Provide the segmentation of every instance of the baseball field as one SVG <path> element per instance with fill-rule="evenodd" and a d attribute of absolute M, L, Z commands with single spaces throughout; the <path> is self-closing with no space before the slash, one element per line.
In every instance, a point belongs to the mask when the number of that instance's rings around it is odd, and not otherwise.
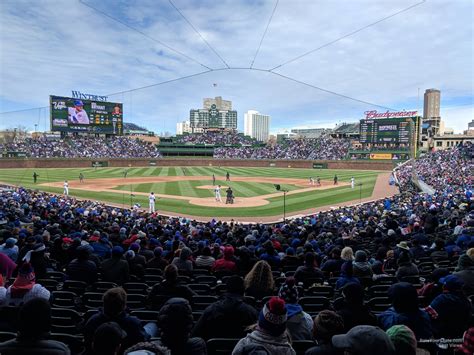
<path fill-rule="evenodd" d="M 287 217 L 312 213 L 338 206 L 362 202 L 391 195 L 397 191 L 388 185 L 388 177 L 390 173 L 378 171 L 279 168 L 205 167 L 194 167 L 99 168 L 79 169 L 0 169 L 0 182 L 12 185 L 27 187 L 49 192 L 63 193 L 63 184 L 66 179 L 69 185 L 69 195 L 79 198 L 101 201 L 121 207 L 129 207 L 137 202 L 145 210 L 148 206 L 148 195 L 152 190 L 157 197 L 156 208 L 160 213 L 173 216 L 202 217 L 211 217 L 244 221 L 275 221 L 282 218 L 284 201 L 283 190 L 287 191 L 285 197 L 286 213 Z M 212 177 L 213 173 L 216 179 L 215 184 L 221 186 L 222 202 L 216 201 Z M 234 204 L 225 204 L 227 187 L 232 188 L 235 197 Z M 311 177 L 316 181 L 319 176 L 321 183 L 309 184 Z M 32 182 L 34 172 L 39 175 L 36 183 Z M 351 188 L 350 178 L 355 177 L 355 187 Z M 334 175 L 338 176 L 338 184 L 334 184 Z M 80 172 L 84 177 L 84 182 L 79 181 Z M 230 181 L 226 181 L 227 172 L 230 176 Z M 280 191 L 276 190 L 275 185 L 280 185 Z"/>

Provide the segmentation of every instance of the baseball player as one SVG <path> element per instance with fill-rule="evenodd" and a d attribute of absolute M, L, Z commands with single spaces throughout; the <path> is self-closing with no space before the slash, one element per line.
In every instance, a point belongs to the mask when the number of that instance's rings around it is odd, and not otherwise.
<path fill-rule="evenodd" d="M 155 198 L 154 192 L 151 192 L 149 196 L 149 213 L 154 213 L 155 211 L 155 202 L 156 196 Z"/>
<path fill-rule="evenodd" d="M 84 181 L 84 174 L 83 176 L 82 171 L 79 175 L 79 179 L 80 183 L 83 183 Z"/>
<path fill-rule="evenodd" d="M 75 100 L 74 103 L 74 107 L 72 107 L 68 108 L 68 118 L 69 122 L 77 124 L 90 124 L 90 122 L 87 113 L 83 108 L 84 104 L 81 100 Z"/>
<path fill-rule="evenodd" d="M 216 201 L 221 202 L 222 202 L 221 197 L 220 191 L 221 189 L 221 185 L 219 185 L 215 188 L 214 193 L 215 191 L 215 197 Z"/>
<path fill-rule="evenodd" d="M 215 176 L 213 173 L 212 178 L 213 182 L 213 186 L 215 186 L 215 180 L 216 182 Z"/>
<path fill-rule="evenodd" d="M 334 177 L 334 185 L 337 185 L 338 183 L 338 178 L 336 174 Z"/>
<path fill-rule="evenodd" d="M 355 178 L 353 177 L 351 177 L 351 189 L 354 189 L 355 187 Z"/>
<path fill-rule="evenodd" d="M 69 181 L 65 180 L 63 186 L 64 189 L 63 194 L 67 196 L 68 196 L 69 191 L 69 187 L 68 182 Z"/>
<path fill-rule="evenodd" d="M 309 177 L 310 185 L 314 186 L 315 182 L 313 177 L 310 177 L 310 179 Z"/>
<path fill-rule="evenodd" d="M 35 171 L 33 174 L 33 178 L 35 185 L 37 181 L 37 179 L 39 176 Z"/>
<path fill-rule="evenodd" d="M 226 174 L 226 181 L 230 181 L 230 175 L 228 171 Z"/>
<path fill-rule="evenodd" d="M 317 186 L 321 186 L 321 180 L 319 176 L 317 178 Z"/>

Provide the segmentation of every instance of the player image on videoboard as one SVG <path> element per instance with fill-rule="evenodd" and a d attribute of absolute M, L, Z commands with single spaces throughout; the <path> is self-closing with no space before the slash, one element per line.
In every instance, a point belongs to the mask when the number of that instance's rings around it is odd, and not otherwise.
<path fill-rule="evenodd" d="M 68 107 L 68 121 L 73 124 L 84 124 L 89 125 L 90 123 L 88 115 L 84 108 L 84 103 L 80 100 L 74 100 L 74 107 Z"/>

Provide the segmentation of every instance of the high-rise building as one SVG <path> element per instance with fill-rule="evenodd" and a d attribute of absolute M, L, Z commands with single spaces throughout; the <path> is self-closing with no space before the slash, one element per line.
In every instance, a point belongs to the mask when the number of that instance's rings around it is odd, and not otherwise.
<path fill-rule="evenodd" d="M 177 135 L 181 135 L 185 133 L 191 133 L 190 122 L 188 121 L 181 121 L 183 122 L 178 122 L 176 126 L 176 133 Z"/>
<path fill-rule="evenodd" d="M 190 127 L 192 132 L 196 132 L 211 129 L 216 129 L 237 130 L 237 111 L 232 110 L 232 101 L 222 100 L 222 97 L 217 97 L 215 98 L 205 98 L 203 101 L 203 109 L 190 109 Z"/>
<path fill-rule="evenodd" d="M 440 94 L 441 96 L 440 90 L 436 89 L 427 89 L 424 94 L 424 99 L 423 122 L 424 124 L 428 124 L 432 135 L 438 135 L 440 130 L 440 123 L 441 119 L 440 114 Z"/>
<path fill-rule="evenodd" d="M 259 141 L 263 142 L 267 141 L 269 137 L 270 123 L 270 116 L 262 114 L 261 115 L 258 111 L 250 110 L 244 114 L 244 134 L 249 136 Z"/>

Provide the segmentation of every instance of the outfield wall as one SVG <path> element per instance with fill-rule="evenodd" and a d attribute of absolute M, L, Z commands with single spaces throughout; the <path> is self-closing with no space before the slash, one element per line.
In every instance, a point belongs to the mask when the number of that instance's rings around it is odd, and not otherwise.
<path fill-rule="evenodd" d="M 198 159 L 188 159 L 184 158 L 180 159 L 172 158 L 174 159 L 65 159 L 61 158 L 47 159 L 7 159 L 0 159 L 0 168 L 88 168 L 92 167 L 94 162 L 97 162 L 104 166 L 113 167 L 179 166 L 208 166 L 231 167 L 268 167 L 291 168 L 312 168 L 316 165 L 324 165 L 329 169 L 379 170 L 392 170 L 399 161 L 355 161 L 351 160 L 337 161 L 288 160 L 225 160 L 200 158 Z"/>

